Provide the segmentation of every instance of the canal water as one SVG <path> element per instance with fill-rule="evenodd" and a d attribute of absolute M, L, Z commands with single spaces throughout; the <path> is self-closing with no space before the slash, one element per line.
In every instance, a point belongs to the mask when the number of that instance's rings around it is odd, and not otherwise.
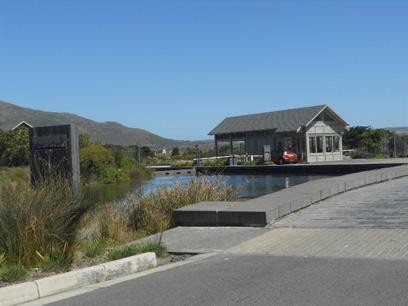
<path fill-rule="evenodd" d="M 296 185 L 329 176 L 315 175 L 230 175 L 232 176 L 224 175 L 221 178 L 233 186 L 236 190 L 240 199 L 248 199 L 257 197 Z M 158 176 L 151 179 L 152 180 L 134 182 L 127 184 L 119 184 L 101 185 L 91 188 L 89 196 L 95 201 L 100 202 L 108 202 L 122 199 L 130 193 L 136 194 L 147 193 L 151 192 L 159 188 L 179 184 L 186 185 L 192 180 L 198 179 L 194 176 Z M 215 176 L 203 176 L 210 180 L 218 178 Z"/>

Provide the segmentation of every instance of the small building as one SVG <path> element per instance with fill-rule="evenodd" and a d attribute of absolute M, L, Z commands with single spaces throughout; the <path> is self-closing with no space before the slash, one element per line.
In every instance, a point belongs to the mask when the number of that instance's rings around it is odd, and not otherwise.
<path fill-rule="evenodd" d="M 297 152 L 301 160 L 309 162 L 342 160 L 342 136 L 349 124 L 332 109 L 326 105 L 315 106 L 293 109 L 231 117 L 227 117 L 208 134 L 215 136 L 215 149 L 217 157 L 219 142 L 228 142 L 230 146 L 230 153 L 233 154 L 234 141 L 242 143 L 247 155 L 264 155 L 265 151 L 280 151 L 285 149 L 291 147 Z"/>
<path fill-rule="evenodd" d="M 18 130 L 23 128 L 24 129 L 28 129 L 33 128 L 33 126 L 27 122 L 23 120 L 24 121 L 22 121 L 10 130 Z"/>

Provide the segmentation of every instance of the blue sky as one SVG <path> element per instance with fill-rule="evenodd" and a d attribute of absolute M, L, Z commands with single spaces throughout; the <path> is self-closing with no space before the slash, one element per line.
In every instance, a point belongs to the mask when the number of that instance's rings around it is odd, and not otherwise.
<path fill-rule="evenodd" d="M 98 121 L 116 121 L 132 127 L 140 127 L 166 137 L 181 139 L 205 139 L 207 134 L 219 121 L 228 116 L 321 104 L 329 104 L 352 125 L 391 126 L 408 126 L 408 1 L 355 0 L 351 1 L 275 0 L 184 0 L 161 1 L 113 0 L 0 0 L 0 99 L 28 107 L 50 111 L 72 112 Z"/>

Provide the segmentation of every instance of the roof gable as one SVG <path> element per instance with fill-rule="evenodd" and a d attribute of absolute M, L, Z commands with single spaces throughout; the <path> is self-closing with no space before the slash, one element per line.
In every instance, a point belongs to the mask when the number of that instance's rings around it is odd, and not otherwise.
<path fill-rule="evenodd" d="M 13 126 L 12 130 L 15 130 L 23 127 L 32 128 L 33 126 L 27 122 L 23 120 L 24 121 L 22 121 L 14 127 Z"/>
<path fill-rule="evenodd" d="M 274 130 L 277 132 L 281 132 L 298 131 L 302 126 L 306 126 L 324 110 L 328 109 L 346 125 L 346 122 L 326 105 L 318 105 L 307 107 L 270 112 L 232 117 L 225 118 L 222 122 L 209 133 L 209 135 L 243 132 L 267 130 Z"/>

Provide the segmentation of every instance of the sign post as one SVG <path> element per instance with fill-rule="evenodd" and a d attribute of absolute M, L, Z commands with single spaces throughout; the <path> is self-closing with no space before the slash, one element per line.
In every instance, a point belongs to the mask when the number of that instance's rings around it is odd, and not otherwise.
<path fill-rule="evenodd" d="M 75 125 L 71 124 L 63 125 L 36 127 L 30 129 L 30 143 L 31 177 L 32 184 L 36 186 L 47 180 L 63 179 L 68 181 L 75 195 L 79 197 L 80 191 L 80 178 L 79 155 L 79 138 L 78 131 Z"/>

